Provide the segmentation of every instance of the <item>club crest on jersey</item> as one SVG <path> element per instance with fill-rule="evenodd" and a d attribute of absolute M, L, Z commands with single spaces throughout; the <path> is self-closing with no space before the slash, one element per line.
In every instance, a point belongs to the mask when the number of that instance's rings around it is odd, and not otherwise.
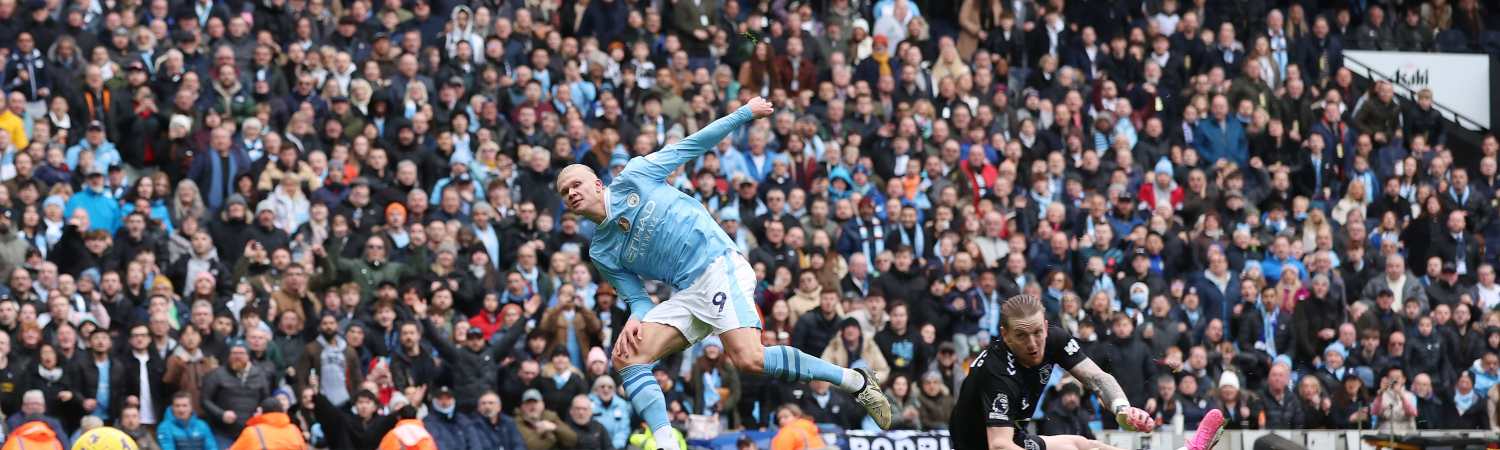
<path fill-rule="evenodd" d="M 617 219 L 617 224 L 622 231 L 629 232 L 631 225 L 630 221 L 626 217 L 621 217 Z"/>
<path fill-rule="evenodd" d="M 627 196 L 626 201 L 627 206 L 632 207 L 637 206 L 640 202 L 640 196 L 636 193 L 632 193 Z"/>
<path fill-rule="evenodd" d="M 1044 384 L 1050 380 L 1052 365 L 1048 364 L 1044 364 L 1040 369 L 1039 381 Z M 1023 405 L 1025 401 L 1023 398 Z"/>

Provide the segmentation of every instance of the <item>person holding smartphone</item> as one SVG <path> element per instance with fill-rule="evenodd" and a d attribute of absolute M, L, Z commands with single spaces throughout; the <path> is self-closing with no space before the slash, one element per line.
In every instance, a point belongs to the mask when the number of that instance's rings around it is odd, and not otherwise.
<path fill-rule="evenodd" d="M 1406 389 L 1406 380 L 1403 370 L 1399 367 L 1389 367 L 1385 372 L 1380 383 L 1380 390 L 1373 405 L 1374 409 L 1373 413 L 1378 418 L 1377 425 L 1380 429 L 1395 432 L 1410 432 L 1416 430 L 1416 418 L 1418 414 L 1416 396 Z"/>

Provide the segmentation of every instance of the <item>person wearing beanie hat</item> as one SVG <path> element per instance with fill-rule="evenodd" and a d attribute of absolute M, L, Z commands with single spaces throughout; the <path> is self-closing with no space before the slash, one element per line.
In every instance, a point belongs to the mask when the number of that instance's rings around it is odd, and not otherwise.
<path fill-rule="evenodd" d="M 736 421 L 735 417 L 738 403 L 741 397 L 740 372 L 731 368 L 729 359 L 726 355 L 723 342 L 717 336 L 709 336 L 699 342 L 699 354 L 694 362 L 688 382 L 688 392 L 697 394 L 692 396 L 693 413 L 710 415 L 717 414 L 729 417 L 732 424 Z"/>
<path fill-rule="evenodd" d="M 248 207 L 245 197 L 237 193 L 228 196 L 225 202 L 225 206 L 234 205 L 244 206 Z"/>
<path fill-rule="evenodd" d="M 610 157 L 609 166 L 612 172 L 615 169 L 625 167 L 631 157 L 622 149 L 618 149 L 611 152 Z"/>
<path fill-rule="evenodd" d="M 589 351 L 586 362 L 588 366 L 592 366 L 596 363 L 608 363 L 608 358 L 602 347 L 594 347 Z"/>
<path fill-rule="evenodd" d="M 891 369 L 885 356 L 876 342 L 873 335 L 865 335 L 859 321 L 853 317 L 846 317 L 838 322 L 837 328 L 833 331 L 838 334 L 828 342 L 820 356 L 825 360 L 840 367 L 864 367 L 879 373 L 890 373 Z"/>
<path fill-rule="evenodd" d="M 1322 366 L 1319 372 L 1319 376 L 1330 382 L 1341 380 L 1347 377 L 1358 376 L 1353 368 L 1348 367 L 1346 363 L 1349 356 L 1349 352 L 1345 346 L 1340 342 L 1336 341 L 1326 346 L 1322 353 Z"/>
<path fill-rule="evenodd" d="M 1139 201 L 1144 202 L 1151 211 L 1164 204 L 1171 205 L 1175 211 L 1181 209 L 1184 199 L 1184 191 L 1174 180 L 1174 171 L 1172 163 L 1166 159 L 1162 159 L 1155 164 L 1153 172 L 1149 176 L 1149 182 L 1143 182 L 1137 192 Z"/>
<path fill-rule="evenodd" d="M 1217 388 L 1216 407 L 1223 412 L 1225 429 L 1256 429 L 1261 427 L 1262 414 L 1260 405 L 1256 402 L 1248 401 L 1246 395 L 1241 392 L 1241 382 L 1240 377 L 1235 371 L 1225 371 L 1220 377 Z"/>
<path fill-rule="evenodd" d="M 274 205 L 270 201 L 264 200 L 256 204 L 255 212 L 257 216 L 261 215 L 263 213 L 270 213 L 274 215 L 276 213 Z M 238 201 L 243 204 L 245 199 L 241 198 Z M 237 194 L 231 198 L 240 196 Z"/>
<path fill-rule="evenodd" d="M 681 165 L 701 157 L 742 126 L 773 114 L 773 105 L 757 96 L 726 116 L 712 122 L 686 138 L 630 163 L 607 186 L 591 168 L 582 164 L 569 165 L 558 172 L 556 186 L 568 210 L 600 224 L 592 236 L 590 257 L 607 282 L 616 288 L 631 310 L 631 320 L 618 332 L 617 363 L 628 398 L 653 432 L 667 437 L 672 429 L 661 387 L 651 375 L 651 367 L 668 352 L 697 342 L 711 334 L 723 337 L 729 362 L 745 373 L 761 374 L 788 382 L 819 380 L 835 384 L 843 391 L 853 394 L 880 427 L 889 428 L 892 410 L 875 377 L 868 369 L 846 369 L 788 346 L 764 347 L 760 340 L 761 319 L 756 312 L 754 270 L 711 214 L 699 203 L 673 187 L 666 179 Z M 677 291 L 659 306 L 649 296 L 643 283 L 650 279 L 670 284 Z M 678 450 L 670 441 L 658 441 L 669 450 Z M 758 131 L 751 131 L 752 141 L 762 137 Z"/>
<path fill-rule="evenodd" d="M 743 226 L 741 214 L 738 208 L 734 206 L 727 206 L 719 210 L 719 219 L 721 226 L 724 231 L 734 242 L 737 247 L 742 253 L 747 254 L 751 251 L 751 244 L 753 240 L 749 227 Z"/>
<path fill-rule="evenodd" d="M 1237 390 L 1241 387 L 1240 378 L 1235 372 L 1230 371 L 1226 371 L 1219 376 L 1218 387 L 1221 390 L 1228 388 L 1231 388 Z"/>
<path fill-rule="evenodd" d="M 394 215 L 398 215 L 405 216 L 407 213 L 407 209 L 403 203 L 399 202 L 392 202 L 386 206 L 384 213 L 388 217 Z"/>
<path fill-rule="evenodd" d="M 739 212 L 737 208 L 730 207 L 726 207 L 719 210 L 719 220 L 722 222 L 738 222 L 741 220 Z"/>
<path fill-rule="evenodd" d="M 60 209 L 65 208 L 65 200 L 61 196 L 57 195 L 49 195 L 43 202 L 43 208 L 52 207 L 56 207 Z"/>

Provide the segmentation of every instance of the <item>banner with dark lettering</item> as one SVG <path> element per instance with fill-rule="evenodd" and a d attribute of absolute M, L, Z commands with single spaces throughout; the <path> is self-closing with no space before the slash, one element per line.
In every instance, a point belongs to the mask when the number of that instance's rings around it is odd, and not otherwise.
<path fill-rule="evenodd" d="M 853 450 L 951 450 L 951 445 L 948 430 L 937 430 L 928 432 L 906 431 L 871 432 L 861 431 L 849 431 L 845 432 L 847 443 L 844 449 Z"/>

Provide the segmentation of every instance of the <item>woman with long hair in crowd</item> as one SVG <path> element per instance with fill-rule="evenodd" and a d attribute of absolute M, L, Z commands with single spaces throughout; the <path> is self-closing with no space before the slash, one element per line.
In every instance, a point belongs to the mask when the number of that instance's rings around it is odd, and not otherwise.
<path fill-rule="evenodd" d="M 919 395 L 913 387 L 909 376 L 901 373 L 893 373 L 888 381 L 885 393 L 895 413 L 891 429 L 903 429 L 918 430 L 922 429 L 920 410 Z"/>

